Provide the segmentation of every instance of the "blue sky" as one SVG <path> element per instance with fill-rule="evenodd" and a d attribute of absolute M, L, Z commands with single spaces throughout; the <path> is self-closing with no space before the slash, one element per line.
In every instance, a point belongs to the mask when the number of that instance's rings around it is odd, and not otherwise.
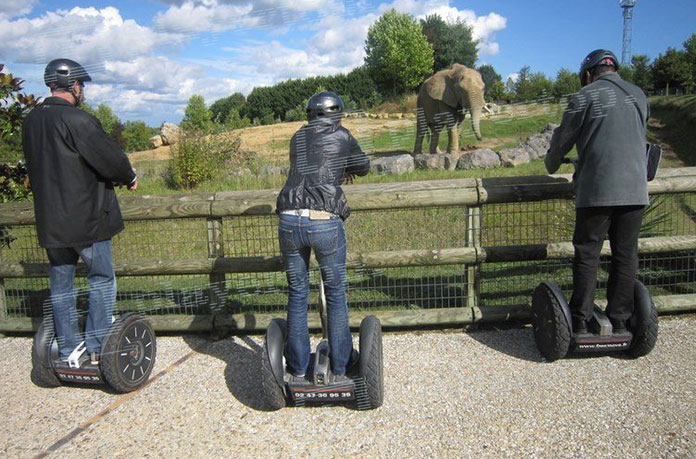
<path fill-rule="evenodd" d="M 237 91 L 247 94 L 255 86 L 272 84 L 286 79 L 346 72 L 362 63 L 366 30 L 385 10 L 392 7 L 420 18 L 436 12 L 448 20 L 460 19 L 472 25 L 476 37 L 480 39 L 478 64 L 491 63 L 504 78 L 517 72 L 525 64 L 552 77 L 563 67 L 576 70 L 581 59 L 593 48 L 608 47 L 621 56 L 622 18 L 618 0 L 555 1 L 551 0 L 400 0 L 382 1 L 360 0 L 184 0 L 96 1 L 14 0 L 0 2 L 0 59 L 14 74 L 27 80 L 26 89 L 38 95 L 47 95 L 41 78 L 45 64 L 54 57 L 70 57 L 86 65 L 95 80 L 86 90 L 90 104 L 108 103 L 123 120 L 143 119 L 153 126 L 165 121 L 179 121 L 189 96 L 202 93 L 208 103 Z M 653 58 L 670 46 L 678 48 L 696 29 L 696 0 L 637 0 L 633 23 L 633 54 L 647 54 Z"/>

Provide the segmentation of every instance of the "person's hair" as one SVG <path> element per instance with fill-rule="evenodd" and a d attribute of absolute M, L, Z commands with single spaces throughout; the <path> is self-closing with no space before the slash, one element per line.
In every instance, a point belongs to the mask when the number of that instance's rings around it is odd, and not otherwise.
<path fill-rule="evenodd" d="M 596 66 L 590 70 L 593 77 L 596 77 L 602 74 L 612 72 L 616 72 L 616 67 L 613 65 L 600 65 Z"/>

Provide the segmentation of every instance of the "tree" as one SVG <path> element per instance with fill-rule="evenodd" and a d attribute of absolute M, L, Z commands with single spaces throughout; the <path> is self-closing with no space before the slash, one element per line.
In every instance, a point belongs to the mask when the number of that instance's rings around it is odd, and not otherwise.
<path fill-rule="evenodd" d="M 633 83 L 640 87 L 646 93 L 653 90 L 653 83 L 650 64 L 648 55 L 640 54 L 632 56 L 633 78 Z"/>
<path fill-rule="evenodd" d="M 181 123 L 182 130 L 207 130 L 210 126 L 211 118 L 211 112 L 206 108 L 204 98 L 199 95 L 193 95 L 189 100 L 186 108 L 184 117 Z"/>
<path fill-rule="evenodd" d="M 237 92 L 227 97 L 216 100 L 210 107 L 211 116 L 214 122 L 224 124 L 230 115 L 234 110 L 238 110 L 246 103 L 246 99 L 241 93 Z"/>
<path fill-rule="evenodd" d="M 686 52 L 669 47 L 664 55 L 660 54 L 653 63 L 652 69 L 652 73 L 655 89 L 671 88 L 675 88 L 679 87 L 688 92 L 692 89 L 694 82 Z"/>
<path fill-rule="evenodd" d="M 472 69 L 477 59 L 477 41 L 472 38 L 472 28 L 460 20 L 450 24 L 446 23 L 438 14 L 433 15 L 427 16 L 425 20 L 421 20 L 421 25 L 423 32 L 434 51 L 434 60 L 433 71 L 437 71 L 448 67 L 455 63 L 460 63 Z"/>
<path fill-rule="evenodd" d="M 554 82 L 552 92 L 554 97 L 558 99 L 576 92 L 580 90 L 581 86 L 580 80 L 578 74 L 568 69 L 562 68 L 558 73 Z"/>
<path fill-rule="evenodd" d="M 368 30 L 365 50 L 366 52 L 365 63 L 369 70 L 372 78 L 385 94 L 398 95 L 415 88 L 428 76 L 432 73 L 433 65 L 433 50 L 423 33 L 421 27 L 411 15 L 399 13 L 392 9 L 382 15 Z"/>
<path fill-rule="evenodd" d="M 537 99 L 551 95 L 553 87 L 552 83 L 547 78 L 543 73 L 530 73 L 530 66 L 525 66 L 520 70 L 518 78 L 514 85 L 515 93 L 518 100 L 529 101 Z"/>
<path fill-rule="evenodd" d="M 692 89 L 693 91 L 693 84 L 696 83 L 696 33 L 693 33 L 683 44 L 684 48 L 686 57 L 687 64 L 690 68 L 691 72 Z"/>
<path fill-rule="evenodd" d="M 489 100 L 499 100 L 504 96 L 503 94 L 505 89 L 503 84 L 501 75 L 497 73 L 493 66 L 489 64 L 478 66 L 478 71 L 481 75 L 485 86 L 485 94 Z"/>
<path fill-rule="evenodd" d="M 149 141 L 150 138 L 157 133 L 157 129 L 151 128 L 142 121 L 127 121 L 122 134 L 125 144 L 124 148 L 127 152 L 142 151 L 151 148 Z"/>
<path fill-rule="evenodd" d="M 434 61 L 433 66 L 433 71 L 437 72 L 449 65 L 444 58 L 444 45 L 443 40 L 446 34 L 447 26 L 446 22 L 437 14 L 432 14 L 421 20 L 421 25 L 423 33 L 433 50 L 433 57 Z"/>

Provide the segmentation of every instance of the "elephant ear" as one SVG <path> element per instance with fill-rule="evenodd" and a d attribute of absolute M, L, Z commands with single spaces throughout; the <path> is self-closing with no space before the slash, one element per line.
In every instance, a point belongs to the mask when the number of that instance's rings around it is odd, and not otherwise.
<path fill-rule="evenodd" d="M 452 107 L 457 107 L 459 102 L 456 92 L 456 88 L 453 87 L 453 82 L 450 76 L 450 70 L 441 70 L 427 79 L 424 83 L 424 88 L 430 98 L 441 101 Z"/>
<path fill-rule="evenodd" d="M 454 108 L 460 106 L 460 99 L 457 93 L 457 89 L 458 83 L 454 72 L 450 72 L 444 79 L 445 83 L 445 87 L 442 96 L 442 101 L 447 105 Z"/>

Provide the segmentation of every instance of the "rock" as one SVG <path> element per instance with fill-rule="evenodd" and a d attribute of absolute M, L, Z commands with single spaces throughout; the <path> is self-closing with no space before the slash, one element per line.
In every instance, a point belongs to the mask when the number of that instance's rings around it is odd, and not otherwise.
<path fill-rule="evenodd" d="M 455 170 L 457 166 L 458 161 L 461 155 L 449 154 L 445 154 L 441 156 L 443 156 L 445 160 L 445 169 L 450 170 Z"/>
<path fill-rule="evenodd" d="M 242 168 L 238 167 L 231 170 L 226 174 L 228 178 L 244 176 L 252 176 L 253 172 L 248 168 Z"/>
<path fill-rule="evenodd" d="M 371 171 L 381 174 L 394 175 L 399 175 L 414 170 L 415 165 L 413 156 L 409 154 L 400 154 L 402 155 L 389 156 L 376 159 L 371 161 Z"/>
<path fill-rule="evenodd" d="M 483 110 L 486 113 L 493 115 L 493 114 L 497 114 L 500 112 L 500 108 L 497 104 L 493 103 L 488 103 L 484 105 Z"/>
<path fill-rule="evenodd" d="M 157 148 L 163 145 L 164 145 L 164 141 L 161 135 L 157 134 L 159 135 L 152 136 L 149 140 L 149 142 L 152 148 Z"/>
<path fill-rule="evenodd" d="M 176 124 L 164 122 L 160 130 L 160 134 L 163 140 L 164 145 L 172 145 L 178 142 L 181 132 L 180 128 Z"/>
<path fill-rule="evenodd" d="M 501 164 L 506 167 L 514 167 L 518 165 L 527 163 L 531 160 L 528 152 L 525 148 L 521 147 L 515 147 L 517 148 L 507 149 L 501 150 L 499 153 Z"/>
<path fill-rule="evenodd" d="M 445 155 L 437 154 L 419 154 L 414 156 L 414 164 L 417 169 L 446 169 L 446 162 Z M 451 154 L 446 156 L 452 156 Z"/>
<path fill-rule="evenodd" d="M 459 159 L 457 163 L 456 169 L 490 168 L 497 167 L 500 165 L 500 158 L 496 152 L 490 149 L 477 149 L 463 154 Z"/>
<path fill-rule="evenodd" d="M 548 149 L 550 145 L 549 141 L 541 135 L 536 135 L 531 137 L 525 142 L 525 146 L 526 146 L 530 154 L 530 159 L 536 159 L 545 156 Z"/>
<path fill-rule="evenodd" d="M 267 165 L 262 167 L 260 171 L 260 175 L 272 176 L 276 176 L 287 175 L 289 170 L 289 167 L 276 166 L 272 165 Z"/>

